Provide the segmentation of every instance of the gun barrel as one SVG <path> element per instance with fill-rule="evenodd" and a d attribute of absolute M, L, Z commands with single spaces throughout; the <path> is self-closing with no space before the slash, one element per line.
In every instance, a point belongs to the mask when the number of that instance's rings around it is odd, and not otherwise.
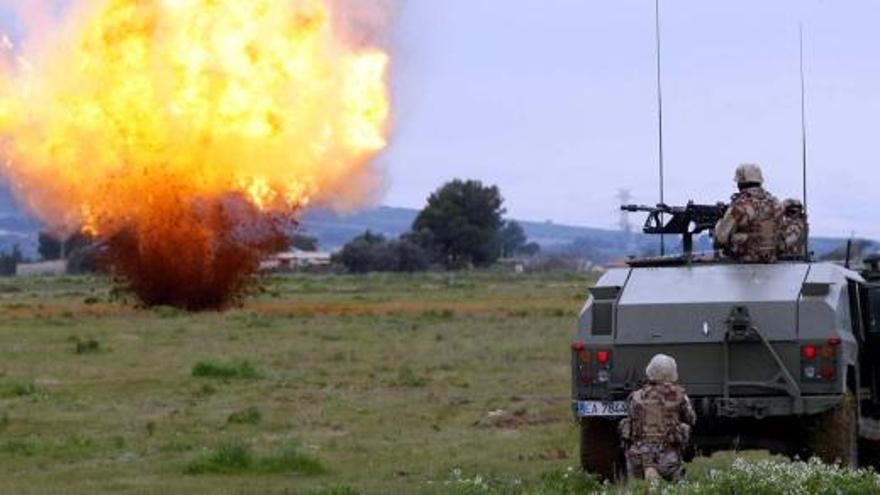
<path fill-rule="evenodd" d="M 652 212 L 657 210 L 659 208 L 645 205 L 628 204 L 630 205 L 622 205 L 621 208 L 622 211 L 633 212 Z"/>
<path fill-rule="evenodd" d="M 714 204 L 699 204 L 689 201 L 686 206 L 672 206 L 661 203 L 654 206 L 631 204 L 621 206 L 621 210 L 629 212 L 645 212 L 649 214 L 642 232 L 648 234 L 680 234 L 688 237 L 713 228 L 725 213 L 727 205 L 721 202 Z M 662 215 L 669 215 L 665 220 Z"/>

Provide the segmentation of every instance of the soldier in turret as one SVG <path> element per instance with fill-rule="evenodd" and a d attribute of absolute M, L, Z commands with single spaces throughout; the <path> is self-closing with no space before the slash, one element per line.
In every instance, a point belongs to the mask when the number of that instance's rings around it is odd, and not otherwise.
<path fill-rule="evenodd" d="M 785 199 L 782 204 L 784 213 L 782 219 L 782 225 L 780 233 L 779 246 L 780 257 L 791 258 L 801 257 L 806 254 L 806 244 L 807 226 L 806 217 L 802 202 L 796 199 Z"/>
<path fill-rule="evenodd" d="M 742 164 L 736 169 L 735 178 L 740 191 L 732 196 L 730 205 L 722 218 L 715 227 L 714 235 L 716 246 L 722 249 L 724 254 L 738 261 L 753 263 L 773 263 L 778 259 L 778 240 L 782 225 L 782 207 L 777 199 L 763 188 L 763 175 L 759 166 L 754 164 Z"/>
<path fill-rule="evenodd" d="M 647 480 L 664 479 L 670 481 L 679 481 L 682 475 L 682 458 L 683 450 L 689 442 L 691 429 L 697 420 L 690 401 L 683 387 L 677 384 L 678 377 L 676 361 L 672 357 L 658 353 L 651 360 L 646 369 L 648 384 L 631 394 L 629 400 L 629 416 L 620 422 L 620 434 L 625 447 L 628 474 L 630 478 L 643 478 Z"/>

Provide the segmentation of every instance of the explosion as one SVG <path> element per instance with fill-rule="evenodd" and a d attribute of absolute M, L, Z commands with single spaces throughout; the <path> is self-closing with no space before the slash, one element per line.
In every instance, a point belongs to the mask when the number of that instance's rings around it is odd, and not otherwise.
<path fill-rule="evenodd" d="M 84 232 L 103 242 L 108 267 L 147 304 L 168 304 L 194 309 L 221 307 L 233 300 L 247 284 L 264 254 L 280 247 L 294 215 L 310 203 L 355 205 L 369 198 L 373 159 L 386 145 L 387 122 L 390 113 L 386 75 L 390 57 L 378 47 L 352 41 L 330 0 L 77 0 L 34 39 L 33 33 L 19 46 L 3 35 L 0 45 L 0 170 L 18 199 L 46 224 L 58 232 Z"/>

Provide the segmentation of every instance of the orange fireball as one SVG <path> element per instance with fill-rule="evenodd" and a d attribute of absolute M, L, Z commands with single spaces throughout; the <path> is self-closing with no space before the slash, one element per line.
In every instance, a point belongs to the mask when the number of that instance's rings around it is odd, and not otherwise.
<path fill-rule="evenodd" d="M 206 247 L 192 256 L 204 256 L 210 262 L 218 242 L 236 242 L 204 213 L 234 196 L 243 198 L 254 211 L 273 216 L 290 215 L 311 202 L 356 204 L 365 197 L 347 197 L 359 189 L 349 182 L 365 176 L 375 155 L 385 147 L 389 107 L 386 79 L 389 56 L 380 49 L 349 46 L 335 22 L 330 3 L 323 0 L 80 0 L 47 36 L 27 40 L 19 51 L 5 36 L 0 44 L 0 135 L 0 171 L 27 208 L 51 227 L 68 232 L 82 230 L 107 240 L 124 231 L 137 252 L 147 252 L 160 263 L 179 263 L 173 253 L 155 252 L 149 238 L 201 239 Z M 182 235 L 174 217 L 195 231 Z M 239 222 L 233 214 L 222 225 Z M 137 273 L 123 273 L 129 280 Z"/>

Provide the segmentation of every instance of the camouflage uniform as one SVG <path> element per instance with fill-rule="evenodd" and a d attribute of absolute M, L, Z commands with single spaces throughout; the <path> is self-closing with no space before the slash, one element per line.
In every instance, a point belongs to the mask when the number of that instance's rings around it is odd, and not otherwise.
<path fill-rule="evenodd" d="M 797 200 L 788 199 L 783 202 L 784 214 L 782 218 L 782 225 L 780 233 L 779 246 L 779 250 L 780 256 L 789 257 L 803 256 L 805 252 L 806 233 L 807 225 L 802 203 Z"/>
<path fill-rule="evenodd" d="M 756 263 L 771 263 L 777 261 L 778 239 L 782 223 L 783 210 L 778 200 L 760 186 L 753 186 L 744 189 L 732 196 L 731 203 L 724 216 L 715 227 L 715 241 L 723 250 L 724 254 L 740 261 Z"/>
<path fill-rule="evenodd" d="M 675 383 L 667 382 L 663 383 L 651 382 L 632 394 L 629 399 L 630 409 L 629 417 L 621 422 L 620 429 L 626 452 L 627 469 L 630 477 L 644 478 L 647 469 L 653 468 L 660 476 L 669 481 L 678 481 L 682 474 L 682 451 L 689 441 L 691 428 L 695 423 L 696 417 L 690 401 L 682 387 Z"/>

